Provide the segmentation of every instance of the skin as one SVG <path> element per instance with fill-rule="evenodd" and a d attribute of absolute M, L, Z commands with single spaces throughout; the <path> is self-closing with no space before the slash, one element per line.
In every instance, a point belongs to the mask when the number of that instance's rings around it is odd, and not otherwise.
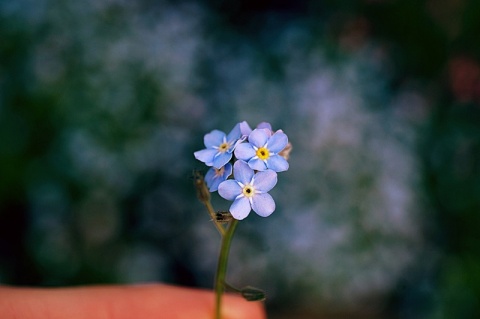
<path fill-rule="evenodd" d="M 203 290 L 177 287 L 159 284 L 152 285 L 126 286 L 96 286 L 72 288 L 32 288 L 0 287 L 0 314 L 3 319 L 42 319 L 46 318 L 51 319 L 134 319 L 138 318 L 147 319 L 213 319 L 214 303 L 214 297 L 213 292 Z M 226 294 L 223 300 L 222 319 L 266 319 L 266 315 L 262 304 L 258 302 L 249 302 L 237 296 Z"/>

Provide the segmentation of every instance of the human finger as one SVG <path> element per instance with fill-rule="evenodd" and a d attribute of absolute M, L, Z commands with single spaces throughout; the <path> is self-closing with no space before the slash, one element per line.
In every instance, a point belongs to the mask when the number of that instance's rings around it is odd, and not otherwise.
<path fill-rule="evenodd" d="M 211 291 L 158 284 L 153 285 L 131 286 L 97 286 L 70 288 L 26 288 L 0 287 L 0 312 L 5 319 L 13 318 L 34 319 L 46 318 L 53 319 L 132 319 L 136 318 L 149 319 L 212 319 L 214 308 L 214 296 Z M 248 302 L 239 297 L 226 294 L 223 299 L 222 313 L 223 319 L 265 319 L 266 315 L 262 304 L 257 302 Z"/>

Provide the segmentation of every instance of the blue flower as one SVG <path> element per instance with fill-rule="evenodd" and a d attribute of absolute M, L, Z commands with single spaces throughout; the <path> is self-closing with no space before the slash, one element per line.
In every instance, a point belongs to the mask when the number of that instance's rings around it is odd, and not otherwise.
<path fill-rule="evenodd" d="M 248 136 L 252 131 L 252 130 L 246 121 L 244 121 L 240 123 L 240 128 L 243 135 Z M 270 135 L 271 135 L 273 131 L 270 123 L 266 122 L 262 122 L 258 124 L 256 128 L 259 129 L 267 129 L 270 131 Z"/>
<path fill-rule="evenodd" d="M 239 142 L 243 142 L 242 133 L 240 129 L 240 124 L 237 124 L 227 136 L 224 132 L 218 130 L 214 130 L 204 136 L 204 143 L 207 148 L 193 153 L 195 158 L 203 162 L 208 166 L 212 166 L 219 169 L 229 162 L 232 157 L 232 153 Z"/>
<path fill-rule="evenodd" d="M 268 128 L 258 128 L 260 129 L 255 129 L 249 134 L 248 143 L 244 143 L 237 146 L 235 150 L 235 155 L 238 159 L 246 161 L 250 167 L 255 170 L 262 171 L 270 169 L 276 172 L 288 171 L 289 165 L 285 158 L 279 155 L 280 152 L 285 149 L 288 143 L 288 137 L 283 131 L 279 130 L 272 134 L 272 131 Z"/>
<path fill-rule="evenodd" d="M 209 169 L 205 176 L 205 181 L 210 192 L 218 191 L 218 187 L 220 183 L 224 181 L 231 175 L 232 171 L 232 166 L 229 162 L 226 165 L 219 169 L 212 167 Z"/>
<path fill-rule="evenodd" d="M 275 209 L 275 203 L 272 197 L 267 193 L 277 184 L 277 173 L 269 169 L 255 174 L 254 170 L 250 168 L 246 162 L 239 160 L 234 163 L 234 179 L 227 180 L 221 183 L 218 188 L 219 195 L 225 199 L 234 201 L 230 208 L 230 212 L 235 219 L 241 220 L 247 217 L 252 209 L 260 216 L 266 217 L 272 214 Z"/>

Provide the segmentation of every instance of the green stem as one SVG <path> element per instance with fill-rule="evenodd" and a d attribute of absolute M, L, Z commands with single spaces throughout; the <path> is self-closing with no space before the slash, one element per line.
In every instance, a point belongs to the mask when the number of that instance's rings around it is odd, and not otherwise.
<path fill-rule="evenodd" d="M 233 219 L 225 233 L 222 237 L 219 259 L 218 260 L 216 275 L 215 280 L 215 293 L 216 297 L 215 308 L 215 319 L 221 319 L 221 305 L 222 297 L 225 287 L 225 282 L 229 252 L 233 236 L 239 220 Z"/>
<path fill-rule="evenodd" d="M 211 218 L 222 237 L 225 235 L 225 229 L 216 219 L 216 215 L 213 207 L 211 203 L 211 199 L 210 192 L 205 182 L 203 175 L 198 171 L 193 171 L 194 184 L 197 192 L 197 196 L 200 201 L 204 204 Z"/>
<path fill-rule="evenodd" d="M 210 201 L 205 201 L 204 204 L 206 207 L 208 211 L 210 216 L 212 219 L 215 226 L 223 238 L 225 235 L 225 230 L 223 226 L 219 223 L 216 221 L 215 212 L 213 207 Z"/>

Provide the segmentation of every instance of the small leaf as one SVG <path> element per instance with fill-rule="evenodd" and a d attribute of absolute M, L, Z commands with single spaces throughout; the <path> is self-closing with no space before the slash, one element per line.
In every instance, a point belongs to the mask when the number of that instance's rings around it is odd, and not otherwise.
<path fill-rule="evenodd" d="M 262 290 L 254 287 L 248 286 L 241 289 L 241 295 L 248 301 L 262 301 L 266 299 L 266 293 Z"/>

